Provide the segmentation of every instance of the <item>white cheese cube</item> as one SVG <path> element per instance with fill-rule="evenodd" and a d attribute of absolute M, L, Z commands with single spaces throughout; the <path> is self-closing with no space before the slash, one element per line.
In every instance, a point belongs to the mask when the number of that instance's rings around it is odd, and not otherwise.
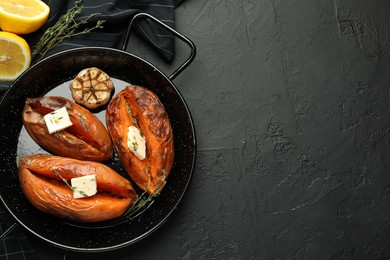
<path fill-rule="evenodd" d="M 128 135 L 127 144 L 130 150 L 141 160 L 145 159 L 146 155 L 146 141 L 144 136 L 140 130 L 137 127 L 133 126 L 129 126 L 128 131 Z"/>
<path fill-rule="evenodd" d="M 47 128 L 50 134 L 52 134 L 62 130 L 68 127 L 73 125 L 69 117 L 69 115 L 66 109 L 66 107 L 62 107 L 62 108 L 56 110 L 52 112 L 45 115 L 44 118 Z"/>
<path fill-rule="evenodd" d="M 74 198 L 83 198 L 92 196 L 96 194 L 97 193 L 97 189 L 96 176 L 94 175 L 86 175 L 88 176 L 84 176 L 71 179 L 71 185 L 73 192 Z"/>

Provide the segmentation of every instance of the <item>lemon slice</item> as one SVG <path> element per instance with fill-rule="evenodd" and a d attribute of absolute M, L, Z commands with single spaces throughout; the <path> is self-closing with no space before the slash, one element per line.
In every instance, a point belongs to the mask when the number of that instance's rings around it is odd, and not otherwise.
<path fill-rule="evenodd" d="M 17 34 L 26 34 L 31 33 L 37 30 L 44 25 L 48 18 L 50 10 L 49 6 L 40 0 L 0 0 L 0 28 L 4 31 L 11 32 Z"/>
<path fill-rule="evenodd" d="M 12 33 L 6 32 L 0 32 L 0 80 L 10 81 L 14 80 L 23 72 L 29 67 L 31 61 L 31 57 L 29 45 L 24 39 L 17 35 Z"/>

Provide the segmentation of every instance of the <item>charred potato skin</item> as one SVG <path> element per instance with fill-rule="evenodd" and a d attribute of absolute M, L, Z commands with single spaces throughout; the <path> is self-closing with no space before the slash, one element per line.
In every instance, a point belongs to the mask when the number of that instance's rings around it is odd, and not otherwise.
<path fill-rule="evenodd" d="M 55 155 L 73 158 L 77 159 L 103 162 L 107 160 L 112 156 L 113 148 L 110 137 L 106 129 L 100 120 L 96 116 L 86 109 L 72 101 L 63 97 L 53 96 L 48 96 L 37 98 L 27 98 L 23 112 L 23 123 L 28 133 L 37 144 L 47 151 Z M 44 115 L 65 106 L 66 107 L 73 125 L 70 127 L 50 135 L 43 119 Z"/>
<path fill-rule="evenodd" d="M 130 182 L 110 168 L 101 163 L 49 155 L 36 154 L 19 158 L 19 178 L 23 193 L 33 206 L 41 211 L 61 218 L 79 222 L 96 222 L 109 220 L 121 216 L 137 198 L 137 196 Z M 62 178 L 70 181 L 71 178 L 84 176 L 92 174 L 96 175 L 98 193 L 90 197 L 78 199 L 74 199 L 72 191 L 65 183 Z"/>
<path fill-rule="evenodd" d="M 172 128 L 166 111 L 156 94 L 144 87 L 132 85 L 127 87 L 114 96 L 107 107 L 106 116 L 106 123 L 108 131 L 112 139 L 114 147 L 123 166 L 132 179 L 140 188 L 149 193 L 156 195 L 160 193 L 172 168 L 174 160 L 174 144 Z M 138 127 L 146 138 L 146 158 L 140 161 L 132 152 L 127 145 L 127 139 L 128 127 L 132 125 Z"/>

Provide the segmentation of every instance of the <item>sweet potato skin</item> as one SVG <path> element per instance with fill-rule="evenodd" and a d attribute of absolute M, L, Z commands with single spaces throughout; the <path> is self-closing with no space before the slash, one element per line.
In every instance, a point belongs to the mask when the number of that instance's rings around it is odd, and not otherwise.
<path fill-rule="evenodd" d="M 174 161 L 174 144 L 172 128 L 166 111 L 156 94 L 144 87 L 132 85 L 127 87 L 114 96 L 107 107 L 106 116 L 106 123 L 108 131 L 112 139 L 114 147 L 123 166 L 132 179 L 140 188 L 149 193 L 156 195 L 160 193 L 172 168 Z M 138 159 L 132 152 L 127 145 L 127 139 L 128 127 L 132 125 L 138 127 L 146 138 L 146 158 L 143 160 Z"/>
<path fill-rule="evenodd" d="M 46 213 L 62 218 L 74 221 L 83 222 L 97 222 L 112 219 L 121 216 L 137 198 L 137 196 L 130 182 L 110 168 L 101 163 L 74 159 L 50 155 L 35 154 L 19 158 L 19 178 L 23 193 L 33 206 Z M 98 193 L 90 197 L 78 199 L 74 199 L 72 190 L 65 183 L 62 178 L 66 179 L 70 182 L 71 178 L 84 176 L 93 174 L 96 175 Z"/>
<path fill-rule="evenodd" d="M 108 160 L 112 156 L 113 150 L 112 142 L 108 133 L 101 121 L 93 114 L 89 111 L 76 103 L 63 97 L 53 96 L 46 96 L 38 98 L 27 98 L 23 112 L 23 123 L 27 131 L 33 140 L 40 146 L 47 151 L 55 155 L 85 160 L 97 161 L 100 162 Z M 43 116 L 51 112 L 64 106 L 66 107 L 73 125 L 63 130 L 53 134 L 49 134 Z"/>

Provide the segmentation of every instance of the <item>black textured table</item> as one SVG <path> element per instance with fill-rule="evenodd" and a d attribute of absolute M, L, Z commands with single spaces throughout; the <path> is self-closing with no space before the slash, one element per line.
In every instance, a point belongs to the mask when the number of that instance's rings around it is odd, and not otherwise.
<path fill-rule="evenodd" d="M 185 98 L 193 116 L 197 135 L 197 160 L 193 178 L 186 194 L 176 211 L 161 228 L 140 242 L 119 250 L 95 254 L 68 252 L 67 259 L 251 259 L 365 259 L 390 258 L 390 20 L 390 1 L 365 0 L 242 1 L 185 0 L 176 10 L 177 29 L 195 42 L 198 51 L 195 62 L 173 81 Z M 188 56 L 186 47 L 178 43 L 177 61 L 170 67 L 154 57 L 147 48 L 135 43 L 129 50 L 139 51 L 139 55 L 166 69 L 167 73 Z M 42 259 L 62 259 L 65 252 L 32 237 L 32 241 Z"/>

